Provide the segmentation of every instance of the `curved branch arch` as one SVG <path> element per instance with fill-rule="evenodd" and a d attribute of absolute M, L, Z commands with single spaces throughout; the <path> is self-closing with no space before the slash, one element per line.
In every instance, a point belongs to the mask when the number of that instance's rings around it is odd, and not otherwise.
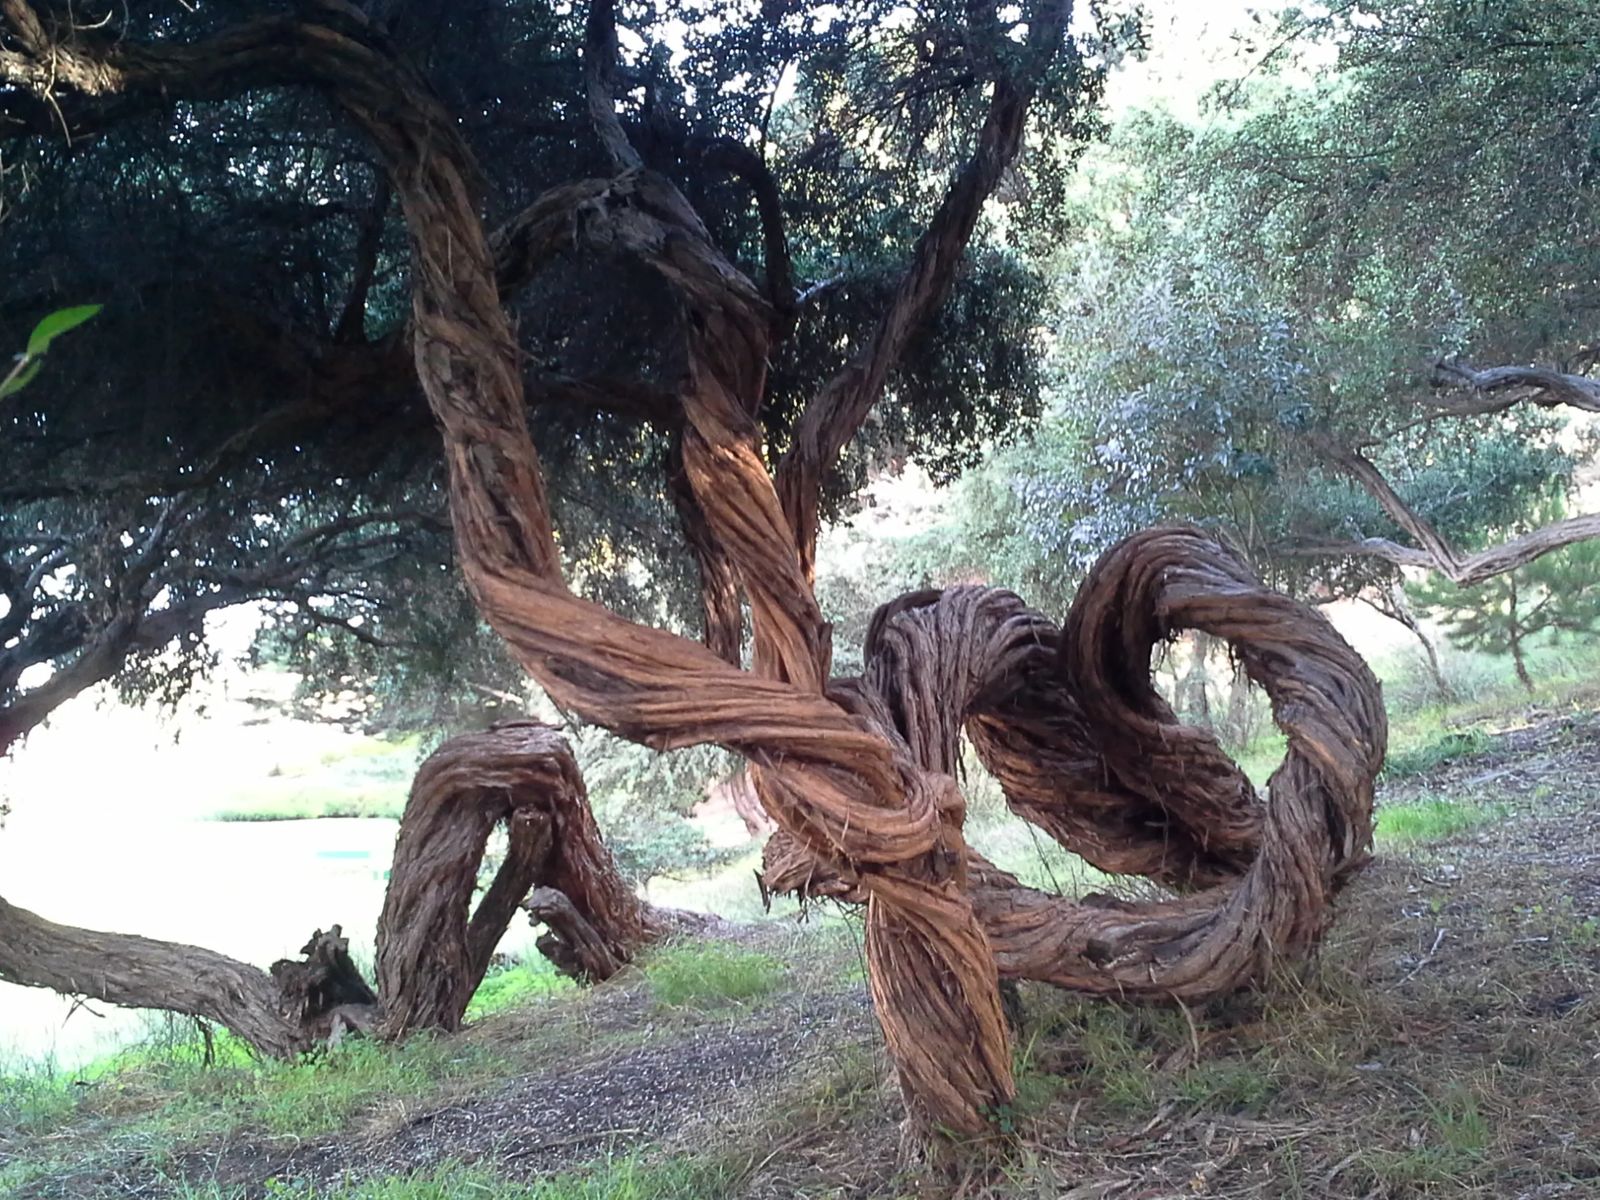
<path fill-rule="evenodd" d="M 477 202 L 473 162 L 449 114 L 344 5 L 322 22 L 270 19 L 191 47 L 87 43 L 74 31 L 29 30 L 24 47 L 60 66 L 48 79 L 5 68 L 21 87 L 70 86 L 89 96 L 212 96 L 256 86 L 309 85 L 327 94 L 363 129 L 385 163 L 410 234 L 415 368 L 443 436 L 460 566 L 481 612 L 556 702 L 587 719 L 659 750 L 713 741 L 747 757 L 761 802 L 783 831 L 773 855 L 799 864 L 776 882 L 822 885 L 867 901 L 869 984 L 910 1111 L 923 1127 L 975 1134 L 1013 1095 L 1010 1049 L 996 986 L 1002 970 L 1095 990 L 1199 996 L 1255 978 L 1271 954 L 1303 948 L 1322 930 L 1333 893 L 1364 856 L 1384 722 L 1371 674 L 1318 617 L 1260 587 L 1221 546 L 1192 530 L 1160 529 L 1113 549 L 1075 603 L 1059 651 L 1050 651 L 1045 622 L 1003 594 L 958 592 L 894 605 L 875 629 L 873 658 L 862 680 L 829 682 L 830 637 L 810 584 L 816 486 L 873 401 L 895 347 L 940 297 L 983 201 L 1018 148 L 1029 98 L 1063 39 L 1070 3 L 1040 4 L 1020 78 L 998 80 L 978 148 L 922 242 L 866 364 L 853 364 L 802 423 L 814 433 L 773 484 L 755 423 L 773 324 L 761 291 L 717 253 L 690 206 L 669 182 L 644 170 L 581 185 L 526 231 L 530 244 L 576 230 L 644 257 L 674 285 L 683 308 L 682 475 L 751 604 L 755 670 L 745 672 L 696 642 L 631 621 L 571 593 L 564 580 L 537 454 L 528 431 L 519 359 Z M 1013 807 L 1088 852 L 1199 892 L 1158 906 L 1096 908 L 1030 892 L 968 850 L 961 832 L 965 806 L 950 772 L 963 725 L 1006 783 Z M 1252 675 L 1267 687 L 1293 746 L 1266 810 L 1212 742 L 1179 727 L 1148 686 L 1149 646 L 1186 622 L 1236 641 Z M 396 897 L 389 928 L 447 928 L 448 943 L 399 948 L 381 974 L 443 954 L 446 989 L 421 1007 L 448 1012 L 485 956 L 471 925 L 456 939 L 461 902 Z M 476 830 L 502 809 L 478 796 L 437 820 Z M 420 814 L 401 861 L 418 862 L 446 836 Z M 520 864 L 488 905 L 493 917 L 520 880 Z M 0 0 L 13 27 L 32 12 L 24 0 Z M 457 883 L 472 838 L 445 854 Z M 562 777 L 551 794 L 577 795 Z M 522 249 L 502 240 L 502 262 Z"/>

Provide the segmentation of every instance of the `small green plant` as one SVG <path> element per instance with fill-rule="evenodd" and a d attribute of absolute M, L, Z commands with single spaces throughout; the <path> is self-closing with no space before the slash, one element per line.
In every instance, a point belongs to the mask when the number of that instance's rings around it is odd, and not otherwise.
<path fill-rule="evenodd" d="M 1476 1097 L 1463 1088 L 1453 1088 L 1440 1098 L 1427 1097 L 1424 1102 L 1424 1120 L 1411 1129 L 1412 1144 L 1403 1149 L 1372 1149 L 1360 1156 L 1367 1170 L 1385 1185 L 1408 1187 L 1459 1186 L 1481 1166 L 1492 1139 L 1492 1127 L 1481 1111 Z"/>
<path fill-rule="evenodd" d="M 47 315 L 39 321 L 31 333 L 24 351 L 17 355 L 12 365 L 4 376 L 0 376 L 0 401 L 11 396 L 29 384 L 41 369 L 44 358 L 55 338 L 87 322 L 101 311 L 101 305 L 85 305 L 58 310 Z"/>
<path fill-rule="evenodd" d="M 1421 609 L 1442 622 L 1452 643 L 1466 649 L 1511 656 L 1516 676 L 1529 696 L 1536 691 L 1527 656 L 1530 643 L 1543 634 L 1591 634 L 1600 620 L 1600 543 L 1584 540 L 1543 555 L 1529 563 L 1470 587 L 1459 587 L 1446 580 L 1428 579 L 1410 587 Z M 1535 514 L 1536 524 L 1550 525 L 1567 515 L 1559 496 L 1544 503 Z"/>
<path fill-rule="evenodd" d="M 54 1062 L 47 1061 L 8 1069 L 0 1077 L 0 1131 L 41 1132 L 55 1127 L 76 1109 L 77 1097 L 71 1076 L 56 1069 Z"/>
<path fill-rule="evenodd" d="M 725 1002 L 750 1000 L 771 993 L 782 979 L 783 966 L 770 956 L 721 943 L 709 942 L 698 944 L 681 943 L 663 948 L 645 962 L 644 971 L 657 1001 L 664 1006 L 704 1008 Z"/>
<path fill-rule="evenodd" d="M 1391 750 L 1384 763 L 1383 773 L 1386 778 L 1401 778 L 1425 773 L 1452 761 L 1484 752 L 1490 744 L 1489 736 L 1478 728 L 1455 731 L 1439 731 L 1431 737 L 1403 749 Z"/>
<path fill-rule="evenodd" d="M 1176 1087 L 1178 1098 L 1184 1102 L 1210 1112 L 1241 1113 L 1258 1111 L 1277 1090 L 1277 1080 L 1269 1064 L 1261 1061 L 1225 1059 L 1203 1061 L 1195 1064 L 1178 1077 Z"/>
<path fill-rule="evenodd" d="M 1448 797 L 1434 796 L 1403 804 L 1382 807 L 1377 813 L 1376 836 L 1380 842 L 1399 845 L 1414 845 L 1440 841 L 1480 825 L 1503 819 L 1510 810 L 1505 804 L 1472 804 Z"/>
<path fill-rule="evenodd" d="M 536 998 L 571 989 L 574 985 L 570 979 L 557 973 L 553 965 L 543 956 L 490 969 L 482 980 L 466 1010 L 466 1019 L 475 1020 L 518 1007 Z"/>

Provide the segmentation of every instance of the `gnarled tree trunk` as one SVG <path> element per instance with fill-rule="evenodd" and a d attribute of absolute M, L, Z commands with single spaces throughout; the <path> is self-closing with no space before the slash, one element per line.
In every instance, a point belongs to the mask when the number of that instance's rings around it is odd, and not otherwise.
<path fill-rule="evenodd" d="M 1140 904 L 1076 901 L 1033 890 L 968 850 L 966 867 L 972 906 L 1004 977 L 1034 979 L 1090 993 L 1157 999 L 1202 999 L 1262 980 L 1273 961 L 1314 945 L 1330 919 L 1333 897 L 1369 855 L 1373 782 L 1384 755 L 1386 726 L 1377 680 L 1320 613 L 1259 585 L 1236 555 L 1198 530 L 1170 526 L 1134 536 L 1108 552 L 1085 581 L 1057 643 L 1047 622 L 1006 591 L 973 587 L 918 595 L 881 610 L 868 640 L 866 673 L 851 688 L 868 693 L 924 764 L 954 764 L 962 724 L 1003 786 L 1011 807 L 1096 864 L 1197 891 L 1178 899 Z M 1267 690 L 1290 746 L 1263 806 L 1208 733 L 1178 725 L 1149 682 L 1149 655 L 1156 641 L 1188 627 L 1232 642 L 1250 676 Z M 764 880 L 769 888 L 858 899 L 867 893 L 861 876 L 835 871 L 788 838 L 769 843 Z M 1040 728 L 1052 729 L 1055 772 L 1020 772 L 1004 750 Z M 1153 819 L 1130 826 L 1124 814 L 1146 796 Z M 1052 674 L 1065 686 L 1041 685 Z"/>
<path fill-rule="evenodd" d="M 317 932 L 303 950 L 305 962 L 277 962 L 270 973 L 203 948 L 134 936 L 59 925 L 0 899 L 0 982 L 47 989 L 129 1007 L 163 1009 L 218 1023 L 266 1057 L 289 1058 L 327 1037 L 336 1024 L 359 1027 L 369 1023 L 373 997 L 350 963 L 337 926 L 327 934 Z"/>
<path fill-rule="evenodd" d="M 456 1029 L 513 916 L 534 887 L 553 890 L 566 900 L 552 910 L 582 922 L 582 946 L 553 945 L 550 954 L 561 966 L 601 980 L 632 959 L 636 947 L 666 931 L 668 920 L 636 897 L 617 871 L 596 827 L 574 756 L 559 732 L 535 722 L 506 722 L 486 732 L 453 738 L 427 759 L 417 773 L 401 823 L 378 933 L 377 978 L 384 1005 L 383 1032 L 396 1037 L 421 1028 Z M 502 822 L 508 829 L 508 851 L 488 889 L 468 917 L 489 835 Z"/>
<path fill-rule="evenodd" d="M 1150 998 L 1206 996 L 1259 977 L 1273 956 L 1309 946 L 1325 926 L 1334 892 L 1365 857 L 1384 726 L 1375 680 L 1323 620 L 1257 584 L 1226 549 L 1192 529 L 1158 529 L 1115 547 L 1091 575 L 1061 632 L 1010 594 L 982 588 L 910 595 L 879 610 L 860 680 L 829 680 L 830 635 L 811 588 L 822 479 L 866 419 L 906 341 L 946 293 L 984 202 L 1019 149 L 1032 92 L 1063 41 L 1069 3 L 1035 5 L 1011 75 L 996 77 L 974 155 L 950 186 L 868 344 L 802 413 L 776 478 L 767 470 L 757 413 L 779 311 L 721 252 L 671 181 L 639 168 L 610 98 L 611 4 L 596 0 L 589 21 L 589 107 L 618 175 L 557 189 L 505 234 L 500 259 L 530 269 L 572 243 L 641 260 L 671 284 L 682 310 L 682 512 L 703 532 L 702 576 L 720 593 L 707 629 L 734 627 L 726 586 L 736 578 L 749 605 L 754 670 L 742 671 L 726 652 L 629 621 L 572 593 L 564 580 L 537 455 L 528 432 L 520 364 L 456 122 L 344 5 L 327 25 L 269 19 L 195 47 L 112 45 L 86 56 L 77 30 L 49 50 L 49 78 L 94 94 L 144 88 L 177 98 L 254 84 L 311 84 L 344 108 L 382 155 L 409 230 L 417 375 L 442 431 L 460 566 L 479 608 L 522 664 L 565 709 L 659 750 L 714 741 L 747 758 L 761 803 L 776 823 L 768 883 L 866 901 L 870 991 L 916 1128 L 978 1134 L 1015 1093 L 998 989 L 1001 974 Z M 536 737 L 524 725 L 419 779 L 400 848 L 380 959 L 381 992 L 400 998 L 391 1029 L 456 1020 L 513 896 L 541 861 L 557 865 L 594 934 L 622 946 L 649 921 L 602 877 L 579 787 L 554 758 L 493 766 L 507 739 Z M 1209 733 L 1181 725 L 1150 683 L 1151 646 L 1182 627 L 1230 640 L 1270 697 L 1291 745 L 1266 807 Z M 1012 808 L 1094 862 L 1164 881 L 1193 894 L 1145 906 L 1082 904 L 1026 889 L 965 846 L 963 800 L 953 778 L 963 729 L 1005 788 Z M 501 877 L 468 922 L 469 885 L 490 826 L 509 819 L 515 843 Z"/>

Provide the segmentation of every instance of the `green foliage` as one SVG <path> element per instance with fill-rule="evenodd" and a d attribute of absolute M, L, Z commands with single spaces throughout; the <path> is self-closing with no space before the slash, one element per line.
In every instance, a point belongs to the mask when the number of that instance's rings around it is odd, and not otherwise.
<path fill-rule="evenodd" d="M 1049 415 L 1030 443 L 1007 445 L 966 489 L 953 529 L 969 562 L 1000 564 L 1003 578 L 1059 609 L 1094 556 L 1116 539 L 1159 518 L 1198 520 L 1224 530 L 1273 584 L 1323 595 L 1351 595 L 1394 574 L 1377 558 L 1305 551 L 1403 535 L 1372 499 L 1329 464 L 1325 443 L 1362 446 L 1412 507 L 1458 544 L 1480 544 L 1486 530 L 1528 519 L 1549 492 L 1564 490 L 1586 449 L 1558 441 L 1554 417 L 1523 413 L 1429 421 L 1432 363 L 1448 356 L 1586 369 L 1593 306 L 1600 301 L 1600 259 L 1572 231 L 1600 219 L 1593 136 L 1600 114 L 1588 67 L 1593 55 L 1594 3 L 1463 5 L 1447 0 L 1381 0 L 1316 16 L 1293 10 L 1246 79 L 1222 85 L 1197 118 L 1135 111 L 1086 157 L 1067 198 L 1078 231 L 1059 246 Z"/>
<path fill-rule="evenodd" d="M 27 1133 L 45 1132 L 56 1127 L 76 1109 L 77 1099 L 74 1090 L 50 1063 L 26 1063 L 9 1065 L 0 1071 L 0 1130 Z"/>
<path fill-rule="evenodd" d="M 699 829 L 684 818 L 705 797 L 711 785 L 735 769 L 730 754 L 706 745 L 668 753 L 658 752 L 591 726 L 578 730 L 572 740 L 597 820 L 623 876 L 640 885 L 657 875 L 704 872 L 728 861 L 741 851 L 714 848 Z"/>
<path fill-rule="evenodd" d="M 771 993 L 783 980 L 784 966 L 771 956 L 718 942 L 673 944 L 653 953 L 644 962 L 644 972 L 658 1003 L 667 1007 L 711 1008 L 725 1003 L 753 1000 Z"/>
<path fill-rule="evenodd" d="M 70 287 L 108 300 L 90 345 L 1 411 L 0 572 L 29 580 L 35 555 L 56 555 L 61 567 L 30 595 L 23 637 L 0 636 L 0 706 L 17 700 L 22 668 L 70 666 L 109 624 L 163 599 L 159 646 L 137 641 L 121 683 L 140 696 L 180 693 L 206 656 L 201 607 L 260 600 L 269 604 L 261 654 L 299 670 L 316 699 L 356 691 L 362 720 L 405 729 L 459 728 L 505 711 L 496 694 L 516 692 L 521 674 L 481 624 L 454 571 L 438 437 L 402 344 L 409 315 L 408 240 L 374 146 L 303 87 L 256 87 L 204 101 L 118 106 L 86 137 L 55 137 L 82 97 L 63 84 L 57 112 L 19 126 L 3 174 L 8 242 L 26 248 L 0 277 L 0 342 L 24 337 L 8 320 Z M 770 453 L 784 451 L 803 407 L 869 340 L 946 185 L 971 154 L 1000 69 L 1016 65 L 1021 16 L 956 0 L 870 0 L 854 5 L 628 5 L 620 114 L 648 167 L 672 178 L 733 264 L 776 292 L 780 282 L 748 176 L 703 150 L 733 141 L 763 163 L 779 193 L 796 310 L 792 334 L 773 347 L 765 396 L 749 397 Z M 681 307 L 669 286 L 630 257 L 577 251 L 507 295 L 567 580 L 584 595 L 641 620 L 693 635 L 699 622 L 697 578 L 668 489 L 679 464 L 672 421 L 641 416 L 626 386 L 620 404 L 569 403 L 553 381 L 626 381 L 670 404 L 681 369 Z M 1140 36 L 1131 5 L 1112 4 L 1077 20 L 1029 108 L 1025 151 L 985 213 L 949 295 L 895 362 L 883 400 L 826 486 L 825 511 L 846 512 L 871 467 L 908 459 L 947 479 L 1041 409 L 1044 282 L 1036 250 L 1062 235 L 1069 213 L 1057 202 L 1077 156 L 1097 135 L 1106 66 Z M 453 13 L 447 22 L 397 8 L 385 34 L 421 72 L 472 151 L 486 211 L 504 218 L 559 185 L 605 172 L 584 102 L 582 6 L 495 1 Z M 94 41 L 192 45 L 257 12 L 226 1 L 196 6 L 123 6 L 94 27 Z M 252 574 L 284 555 L 296 569 Z M 5 661 L 17 646 L 38 661 Z"/>
<path fill-rule="evenodd" d="M 1429 579 L 1407 587 L 1416 607 L 1442 624 L 1451 643 L 1463 649 L 1513 657 L 1519 679 L 1531 693 L 1534 684 L 1526 665 L 1526 648 L 1530 640 L 1546 633 L 1556 638 L 1564 634 L 1592 632 L 1600 622 L 1600 542 L 1587 540 L 1547 553 L 1529 564 L 1470 587 L 1460 587 L 1445 579 Z M 1556 512 L 1546 509 L 1550 519 L 1556 519 Z"/>
<path fill-rule="evenodd" d="M 466 1011 L 467 1020 L 476 1020 L 525 1005 L 528 1001 L 554 993 L 571 990 L 575 986 L 572 980 L 559 974 L 548 960 L 540 956 L 527 960 L 492 966 L 478 986 Z"/>
<path fill-rule="evenodd" d="M 43 356 L 48 350 L 55 338 L 85 323 L 99 313 L 103 306 L 96 304 L 71 307 L 54 312 L 41 319 L 30 334 L 25 352 L 26 356 L 34 358 Z"/>
<path fill-rule="evenodd" d="M 481 1078 L 493 1068 L 494 1056 L 484 1047 L 423 1035 L 397 1045 L 356 1037 L 292 1063 L 256 1059 L 245 1045 L 222 1030 L 214 1033 L 208 1062 L 206 1044 L 189 1028 L 170 1023 L 169 1032 L 69 1072 L 44 1068 L 0 1077 L 0 1118 L 14 1127 L 31 1128 L 66 1117 L 89 1095 L 160 1091 L 170 1099 L 151 1119 L 156 1126 L 179 1129 L 189 1136 L 226 1133 L 238 1127 L 256 1128 L 279 1136 L 310 1136 L 340 1129 L 355 1116 L 391 1099 L 429 1093 L 452 1081 Z"/>
<path fill-rule="evenodd" d="M 102 305 L 87 305 L 62 309 L 48 314 L 37 323 L 28 338 L 25 350 L 18 355 L 12 367 L 0 380 L 0 401 L 18 392 L 36 377 L 43 365 L 43 359 L 55 338 L 87 322 L 101 311 Z"/>
<path fill-rule="evenodd" d="M 1503 819 L 1511 811 L 1507 805 L 1486 803 L 1440 795 L 1395 805 L 1379 805 L 1376 816 L 1376 837 L 1379 842 L 1398 845 L 1418 845 L 1444 840 L 1481 825 Z"/>

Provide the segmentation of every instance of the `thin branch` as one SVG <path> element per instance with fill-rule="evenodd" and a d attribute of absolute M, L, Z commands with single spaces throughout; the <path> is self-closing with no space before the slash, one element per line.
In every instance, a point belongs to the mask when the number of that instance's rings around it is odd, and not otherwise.
<path fill-rule="evenodd" d="M 1435 527 L 1406 503 L 1372 462 L 1356 451 L 1321 442 L 1321 448 L 1328 458 L 1360 484 L 1417 545 L 1405 546 L 1384 538 L 1369 538 L 1357 541 L 1305 543 L 1287 548 L 1282 552 L 1297 556 L 1378 558 L 1396 565 L 1420 568 L 1441 574 L 1459 586 L 1470 586 L 1518 568 L 1564 546 L 1600 536 L 1600 514 L 1587 514 L 1555 522 L 1475 553 L 1464 554 L 1451 545 Z"/>
<path fill-rule="evenodd" d="M 796 427 L 793 445 L 778 465 L 776 482 L 780 499 L 799 546 L 805 575 L 813 575 L 822 480 L 865 421 L 911 338 L 948 294 L 984 204 L 1020 150 L 1029 107 L 1040 82 L 1062 46 L 1072 7 L 1071 0 L 1050 0 L 1033 13 L 1025 67 L 1017 78 L 997 78 L 973 155 L 954 180 L 922 236 L 884 314 L 866 345 L 808 404 Z"/>
<path fill-rule="evenodd" d="M 615 94 L 616 63 L 618 50 L 613 0 L 593 0 L 588 13 L 584 51 L 584 72 L 589 113 L 597 136 L 616 170 L 623 173 L 643 168 L 643 160 L 626 135 L 616 111 Z"/>
<path fill-rule="evenodd" d="M 795 292 L 792 263 L 787 243 L 781 197 L 776 178 L 759 153 L 750 146 L 731 138 L 689 138 L 684 141 L 686 155 L 697 158 L 708 168 L 728 171 L 743 180 L 753 193 L 762 227 L 767 297 L 776 317 L 774 336 L 779 341 L 792 332 L 799 310 L 799 300 Z"/>
<path fill-rule="evenodd" d="M 355 248 L 356 264 L 349 293 L 332 337 L 336 343 L 363 342 L 368 299 L 375 277 L 385 220 L 392 196 L 392 187 L 386 174 L 380 173 L 375 184 L 372 202 L 361 224 Z"/>
<path fill-rule="evenodd" d="M 1590 412 L 1600 412 L 1600 381 L 1584 376 L 1535 367 L 1505 366 L 1477 370 L 1461 362 L 1441 361 L 1435 365 L 1434 382 L 1436 387 L 1465 395 L 1455 399 L 1436 401 L 1443 414 L 1452 416 L 1473 415 L 1503 411 L 1523 402 L 1549 407 L 1567 406 Z"/>

